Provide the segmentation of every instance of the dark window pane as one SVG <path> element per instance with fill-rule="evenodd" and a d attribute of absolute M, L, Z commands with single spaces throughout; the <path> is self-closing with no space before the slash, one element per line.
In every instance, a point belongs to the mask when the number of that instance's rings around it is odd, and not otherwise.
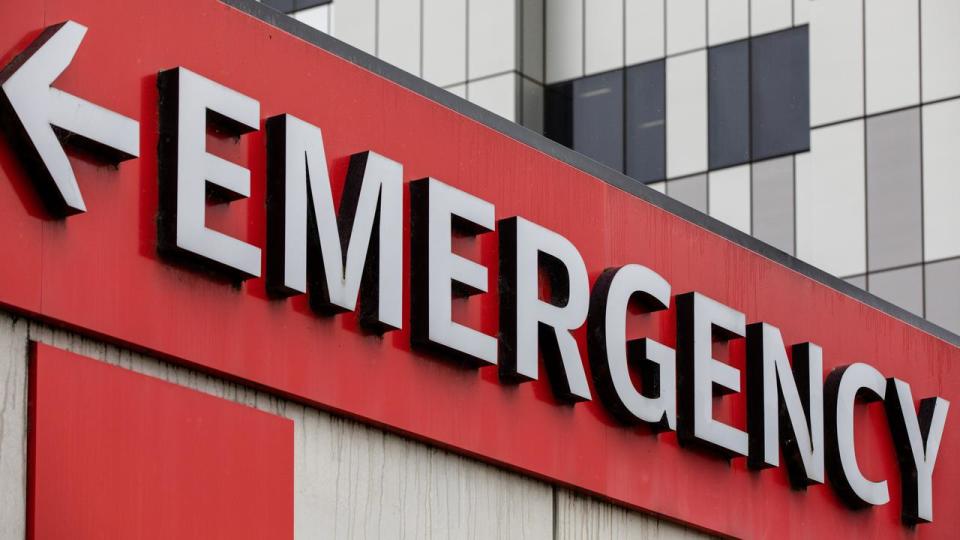
<path fill-rule="evenodd" d="M 583 78 L 574 82 L 574 113 L 573 148 L 617 170 L 623 170 L 623 71 L 615 71 Z"/>
<path fill-rule="evenodd" d="M 809 104 L 809 63 L 807 26 L 753 38 L 751 42 L 751 108 L 752 159 L 756 160 L 808 150 L 810 145 Z"/>
<path fill-rule="evenodd" d="M 750 112 L 749 77 L 750 73 L 749 42 L 745 40 L 709 49 L 708 64 L 709 154 L 709 165 L 712 170 L 750 161 Z"/>
<path fill-rule="evenodd" d="M 567 147 L 573 148 L 573 101 L 572 97 L 573 91 L 573 82 L 569 81 L 551 85 L 546 88 L 545 97 L 544 128 L 544 134 L 551 139 Z"/>
<path fill-rule="evenodd" d="M 665 62 L 661 60 L 631 67 L 626 70 L 626 143 L 625 148 L 626 174 L 645 183 L 665 179 Z"/>
<path fill-rule="evenodd" d="M 623 71 L 614 71 L 551 86 L 548 91 L 545 124 L 547 136 L 617 170 L 623 170 Z"/>

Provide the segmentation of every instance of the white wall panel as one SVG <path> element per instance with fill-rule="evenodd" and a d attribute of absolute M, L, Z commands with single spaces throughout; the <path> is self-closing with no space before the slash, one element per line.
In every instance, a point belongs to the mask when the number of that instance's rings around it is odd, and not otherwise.
<path fill-rule="evenodd" d="M 545 76 L 547 84 L 559 81 L 581 77 L 583 73 L 583 5 L 582 1 L 557 0 L 546 0 L 545 10 L 546 24 Z"/>
<path fill-rule="evenodd" d="M 749 36 L 749 27 L 750 17 L 749 8 L 750 4 L 749 0 L 708 0 L 708 37 L 709 45 L 713 45 L 742 39 Z"/>
<path fill-rule="evenodd" d="M 794 18 L 793 25 L 798 26 L 809 23 L 811 3 L 816 0 L 794 0 Z"/>
<path fill-rule="evenodd" d="M 810 2 L 810 74 L 811 86 L 810 101 L 812 126 L 863 115 L 863 65 L 862 0 L 837 0 L 821 1 Z"/>
<path fill-rule="evenodd" d="M 960 255 L 960 169 L 960 100 L 952 100 L 923 107 L 922 124 L 924 239 L 924 260 L 933 260 Z"/>
<path fill-rule="evenodd" d="M 666 182 L 660 181 L 662 182 L 655 182 L 646 185 L 654 190 L 664 194 L 666 193 Z"/>
<path fill-rule="evenodd" d="M 960 0 L 923 0 L 921 7 L 922 67 L 923 101 L 934 100 L 952 96 L 960 95 L 960 22 Z"/>
<path fill-rule="evenodd" d="M 624 63 L 624 44 L 623 40 L 624 24 L 624 7 L 623 0 L 584 0 L 585 5 L 584 20 L 584 56 L 585 74 L 589 75 L 622 67 Z"/>
<path fill-rule="evenodd" d="M 667 176 L 673 178 L 707 170 L 707 101 L 706 50 L 695 52 L 668 58 L 666 62 L 666 122 Z"/>
<path fill-rule="evenodd" d="M 330 4 L 310 8 L 296 12 L 294 18 L 321 31 L 329 33 L 330 21 Z"/>
<path fill-rule="evenodd" d="M 376 54 L 376 0 L 346 0 L 338 2 L 331 3 L 333 18 L 331 28 L 332 34 L 339 39 L 370 54 Z"/>
<path fill-rule="evenodd" d="M 454 85 L 444 88 L 448 91 L 462 98 L 466 98 L 466 83 L 462 84 Z"/>
<path fill-rule="evenodd" d="M 379 3 L 378 16 L 378 52 L 380 58 L 406 71 L 419 76 L 421 72 L 421 56 L 420 52 L 421 36 L 421 26 L 420 0 L 388 0 Z"/>
<path fill-rule="evenodd" d="M 797 257 L 838 276 L 847 276 L 864 273 L 866 268 L 864 129 L 862 120 L 857 120 L 811 131 L 811 151 L 807 154 L 798 154 L 796 161 L 796 189 Z"/>
<path fill-rule="evenodd" d="M 471 79 L 517 69 L 517 21 L 518 5 L 516 0 L 486 0 L 468 2 L 468 77 Z"/>
<path fill-rule="evenodd" d="M 751 183 L 750 164 L 734 167 L 709 172 L 709 211 L 710 215 L 748 234 L 751 232 Z"/>
<path fill-rule="evenodd" d="M 670 0 L 666 2 L 667 36 L 667 54 L 674 54 L 702 48 L 706 46 L 706 0 Z"/>
<path fill-rule="evenodd" d="M 751 35 L 757 35 L 767 33 L 791 27 L 793 16 L 793 0 L 754 0 L 750 2 L 751 18 Z"/>
<path fill-rule="evenodd" d="M 466 78 L 466 0 L 423 0 L 423 77 L 430 82 L 442 86 L 463 82 Z"/>
<path fill-rule="evenodd" d="M 625 64 L 631 65 L 661 58 L 665 55 L 665 39 L 664 35 L 665 21 L 665 2 L 661 0 L 625 0 Z"/>
<path fill-rule="evenodd" d="M 508 74 L 472 81 L 467 84 L 467 96 L 468 100 L 511 121 L 516 121 L 517 107 L 517 97 L 518 91 L 516 74 Z"/>
<path fill-rule="evenodd" d="M 919 103 L 920 77 L 919 54 L 919 6 L 917 0 L 871 0 L 865 3 L 866 87 L 866 110 L 867 114 L 913 105 Z"/>

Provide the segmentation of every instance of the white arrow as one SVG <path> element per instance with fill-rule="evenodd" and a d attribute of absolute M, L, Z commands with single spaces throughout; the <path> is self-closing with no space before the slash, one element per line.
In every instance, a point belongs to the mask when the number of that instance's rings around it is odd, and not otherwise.
<path fill-rule="evenodd" d="M 26 50 L 11 61 L 0 74 L 0 88 L 4 102 L 5 124 L 50 210 L 63 215 L 85 212 L 86 208 L 73 170 L 54 127 L 58 129 L 64 140 L 77 144 L 114 163 L 137 157 L 139 153 L 139 123 L 134 120 L 52 87 L 52 83 L 70 64 L 88 28 L 73 21 L 47 28 Z"/>

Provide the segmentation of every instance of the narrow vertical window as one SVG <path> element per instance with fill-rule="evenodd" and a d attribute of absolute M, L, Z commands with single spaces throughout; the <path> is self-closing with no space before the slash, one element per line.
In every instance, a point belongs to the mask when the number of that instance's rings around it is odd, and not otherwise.
<path fill-rule="evenodd" d="M 547 103 L 546 136 L 617 170 L 623 170 L 623 71 L 617 70 L 551 86 L 548 92 Z"/>
<path fill-rule="evenodd" d="M 659 181 L 665 178 L 666 159 L 665 146 L 665 62 L 661 60 L 629 67 L 625 73 L 626 108 L 625 129 L 625 171 L 627 175 L 644 183 Z"/>
<path fill-rule="evenodd" d="M 750 51 L 749 42 L 745 40 L 709 49 L 708 58 L 709 159 L 710 169 L 716 169 L 748 162 L 751 158 L 750 145 Z"/>
<path fill-rule="evenodd" d="M 757 160 L 808 150 L 810 146 L 809 80 L 809 55 L 807 26 L 753 38 L 751 42 L 750 58 L 751 74 L 751 113 L 752 159 Z"/>

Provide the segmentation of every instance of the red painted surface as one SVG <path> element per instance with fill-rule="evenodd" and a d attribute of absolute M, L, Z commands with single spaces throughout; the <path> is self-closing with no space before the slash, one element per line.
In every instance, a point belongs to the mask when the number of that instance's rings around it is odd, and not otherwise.
<path fill-rule="evenodd" d="M 379 338 L 359 332 L 353 314 L 328 318 L 311 313 L 303 298 L 277 301 L 265 297 L 263 280 L 253 280 L 238 289 L 198 272 L 159 260 L 156 253 L 157 165 L 157 71 L 181 65 L 261 101 L 262 117 L 288 112 L 322 127 L 336 192 L 342 185 L 348 155 L 370 149 L 405 164 L 405 180 L 433 176 L 496 204 L 498 219 L 519 214 L 565 235 L 580 249 L 593 280 L 606 267 L 634 262 L 647 265 L 665 277 L 677 293 L 696 290 L 747 313 L 748 322 L 765 321 L 780 327 L 786 342 L 814 341 L 823 347 L 826 368 L 857 361 L 868 361 L 887 375 L 909 380 L 916 398 L 936 394 L 960 404 L 960 353 L 957 348 L 604 183 L 588 175 L 215 0 L 48 0 L 0 3 L 0 53 L 5 64 L 46 26 L 71 18 L 91 28 L 74 61 L 58 82 L 58 87 L 141 121 L 142 156 L 115 169 L 73 159 L 89 212 L 60 222 L 45 217 L 28 179 L 3 138 L 0 143 L 0 304 L 270 389 L 287 396 L 375 423 L 470 455 L 714 531 L 740 536 L 843 537 L 952 537 L 960 527 L 956 478 L 960 478 L 960 430 L 953 414 L 948 420 L 934 480 L 935 523 L 908 530 L 899 521 L 899 479 L 882 405 L 859 411 L 858 448 L 862 466 L 871 479 L 889 479 L 892 501 L 886 506 L 856 513 L 844 507 L 826 485 L 791 491 L 784 470 L 747 471 L 742 460 L 727 462 L 679 447 L 671 434 L 657 436 L 615 425 L 597 401 L 571 407 L 555 405 L 546 380 L 515 386 L 499 384 L 494 368 L 470 371 L 410 350 L 408 328 Z M 243 137 L 237 146 L 218 140 L 214 150 L 252 169 L 252 199 L 211 208 L 209 223 L 259 246 L 265 245 L 263 132 Z M 495 335 L 497 326 L 496 296 L 494 292 L 473 298 L 461 309 L 462 320 Z M 631 322 L 633 332 L 674 345 L 674 310 Z M 490 268 L 490 291 L 496 291 L 497 237 L 491 233 L 479 240 L 478 259 Z M 743 395 L 719 402 L 719 415 L 743 426 Z M 742 367 L 743 346 L 732 346 L 731 363 Z"/>
<path fill-rule="evenodd" d="M 290 420 L 48 346 L 36 344 L 31 371 L 31 406 L 28 538 L 32 540 L 125 538 L 152 539 L 194 538 L 215 539 L 293 539 L 293 424 Z"/>

